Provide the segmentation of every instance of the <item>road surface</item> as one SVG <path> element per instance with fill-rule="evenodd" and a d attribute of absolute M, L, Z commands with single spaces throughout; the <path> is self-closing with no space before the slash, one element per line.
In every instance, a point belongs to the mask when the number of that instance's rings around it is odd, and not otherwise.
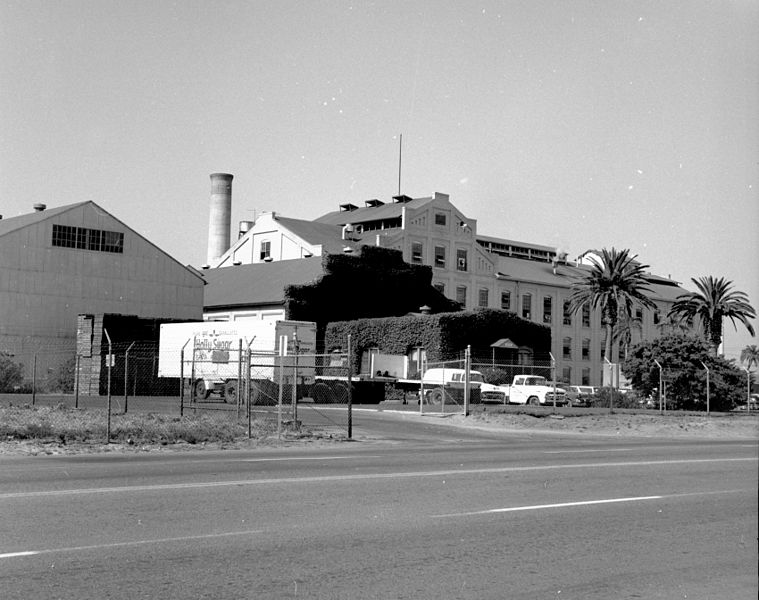
<path fill-rule="evenodd" d="M 246 451 L 0 458 L 0 596 L 5 600 L 61 598 L 327 598 L 594 599 L 627 598 L 752 599 L 757 596 L 757 443 L 629 440 L 561 436 L 479 432 L 376 413 L 356 423 L 365 440 L 329 446 Z M 390 441 L 371 441 L 390 433 Z"/>

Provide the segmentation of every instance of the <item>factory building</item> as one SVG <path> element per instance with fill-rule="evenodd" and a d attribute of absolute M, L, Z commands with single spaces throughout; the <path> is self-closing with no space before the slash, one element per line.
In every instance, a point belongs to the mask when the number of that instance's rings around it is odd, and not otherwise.
<path fill-rule="evenodd" d="M 0 218 L 0 351 L 12 355 L 12 360 L 23 363 L 27 377 L 31 376 L 33 358 L 37 356 L 37 372 L 42 376 L 63 361 L 74 356 L 77 344 L 78 315 L 116 314 L 153 319 L 201 319 L 204 281 L 198 272 L 182 264 L 92 201 L 48 209 L 40 203 L 34 206 L 34 212 L 10 218 Z"/>
<path fill-rule="evenodd" d="M 273 212 L 260 215 L 255 221 L 241 222 L 237 237 L 222 254 L 210 262 L 206 277 L 215 283 L 208 291 L 204 317 L 214 319 L 263 318 L 281 311 L 283 302 L 279 284 L 272 285 L 272 278 L 287 278 L 287 273 L 296 273 L 302 281 L 314 275 L 293 270 L 293 261 L 329 254 L 357 252 L 362 244 L 399 250 L 407 263 L 431 266 L 433 273 L 432 285 L 439 291 L 465 309 L 492 308 L 511 311 L 523 318 L 549 326 L 552 333 L 552 354 L 556 360 L 557 378 L 572 384 L 600 385 L 604 377 L 604 331 L 599 314 L 592 310 L 570 315 L 568 305 L 572 283 L 588 271 L 587 254 L 573 261 L 553 247 L 481 235 L 477 233 L 477 220 L 464 215 L 444 193 L 420 198 L 399 195 L 386 202 L 370 199 L 361 207 L 351 203 L 340 204 L 338 209 L 311 221 L 288 218 Z M 651 274 L 648 279 L 657 310 L 650 312 L 640 310 L 635 316 L 633 342 L 658 337 L 659 325 L 675 298 L 686 291 L 672 280 Z M 243 269 L 248 283 L 245 289 L 235 289 L 233 302 L 225 302 L 224 280 L 231 281 L 231 275 L 211 273 L 229 268 Z M 281 274 L 274 276 L 273 268 L 281 260 Z M 256 283 L 256 273 L 262 275 L 261 284 Z M 619 361 L 616 355 L 609 360 Z"/>

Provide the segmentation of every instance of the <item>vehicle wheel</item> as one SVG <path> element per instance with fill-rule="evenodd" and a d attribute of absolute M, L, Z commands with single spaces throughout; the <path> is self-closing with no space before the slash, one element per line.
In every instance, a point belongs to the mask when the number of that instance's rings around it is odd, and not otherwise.
<path fill-rule="evenodd" d="M 321 382 L 317 382 L 311 389 L 311 396 L 316 404 L 327 404 L 336 402 L 335 395 L 333 391 L 328 384 Z"/>
<path fill-rule="evenodd" d="M 539 406 L 540 404 L 539 398 L 536 396 L 530 396 L 528 399 L 528 404 L 531 405 L 535 406 Z"/>
<path fill-rule="evenodd" d="M 193 398 L 196 400 L 203 400 L 207 399 L 210 395 L 211 391 L 207 387 L 203 379 L 194 382 L 192 392 Z"/>
<path fill-rule="evenodd" d="M 443 401 L 444 397 L 444 390 L 441 388 L 436 388 L 426 393 L 427 403 L 431 405 L 441 405 Z"/>
<path fill-rule="evenodd" d="M 224 386 L 224 401 L 227 403 L 233 403 L 233 404 L 237 402 L 237 391 L 238 387 L 236 381 L 227 381 Z"/>

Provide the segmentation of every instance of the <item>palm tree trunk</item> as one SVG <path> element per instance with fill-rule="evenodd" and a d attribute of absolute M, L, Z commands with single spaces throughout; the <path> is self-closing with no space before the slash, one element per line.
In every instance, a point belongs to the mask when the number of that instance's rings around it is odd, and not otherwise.
<path fill-rule="evenodd" d="M 609 364 L 613 362 L 612 353 L 612 342 L 613 326 L 609 321 L 606 324 L 605 357 Z M 613 372 L 609 366 L 609 386 L 613 386 Z M 606 368 L 604 364 L 604 372 Z M 603 383 L 606 384 L 605 380 Z"/>

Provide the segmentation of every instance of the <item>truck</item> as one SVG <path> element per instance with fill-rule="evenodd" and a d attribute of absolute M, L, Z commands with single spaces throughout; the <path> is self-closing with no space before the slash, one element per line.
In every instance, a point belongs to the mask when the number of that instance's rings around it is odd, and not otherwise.
<path fill-rule="evenodd" d="M 191 395 L 196 400 L 205 400 L 213 393 L 220 394 L 226 402 L 236 402 L 241 385 L 250 382 L 251 403 L 275 403 L 279 383 L 313 385 L 315 374 L 316 326 L 315 322 L 284 320 L 258 320 L 235 322 L 215 322 L 211 321 L 164 324 L 160 325 L 158 376 L 189 379 Z"/>
<path fill-rule="evenodd" d="M 514 376 L 512 383 L 509 385 L 504 385 L 498 386 L 506 393 L 508 404 L 553 405 L 555 399 L 556 405 L 565 406 L 568 401 L 565 390 L 553 386 L 549 384 L 545 377 L 532 375 L 523 374 Z"/>
<path fill-rule="evenodd" d="M 463 395 L 465 380 L 465 370 L 460 368 L 430 368 L 425 371 L 421 379 L 425 394 L 425 400 L 430 404 L 440 404 L 446 394 L 458 401 L 463 399 Z M 470 388 L 470 401 L 474 403 L 481 402 L 494 402 L 505 403 L 506 395 L 499 387 L 485 382 L 481 372 L 474 370 L 470 370 L 469 382 Z"/>

